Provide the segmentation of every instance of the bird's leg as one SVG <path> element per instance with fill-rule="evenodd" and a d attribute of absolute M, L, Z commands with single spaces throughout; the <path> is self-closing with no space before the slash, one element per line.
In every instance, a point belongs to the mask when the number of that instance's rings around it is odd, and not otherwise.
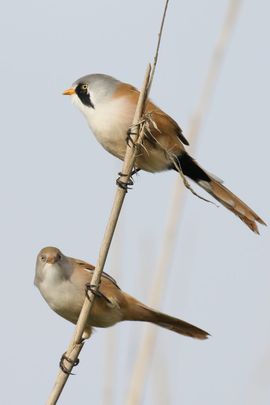
<path fill-rule="evenodd" d="M 119 187 L 127 191 L 134 185 L 134 180 L 133 182 L 132 176 L 137 173 L 141 170 L 140 168 L 136 168 L 134 169 L 133 169 L 130 175 L 130 177 L 127 183 L 124 182 L 119 179 L 122 177 L 127 177 L 127 174 L 125 174 L 121 172 L 118 173 L 119 177 L 117 178 L 116 183 Z"/>
<path fill-rule="evenodd" d="M 90 283 L 90 282 L 85 284 L 85 292 L 88 299 L 90 299 L 89 295 L 89 291 L 97 297 L 101 297 L 105 299 L 108 303 L 112 304 L 112 302 L 102 293 L 97 289 L 95 288 L 100 286 L 98 286 L 94 285 Z"/>
<path fill-rule="evenodd" d="M 140 168 L 137 168 L 133 169 L 130 176 L 132 177 L 133 175 L 138 173 L 141 169 Z"/>
<path fill-rule="evenodd" d="M 126 138 L 126 142 L 129 147 L 131 142 L 132 147 L 133 146 L 135 146 L 135 143 L 132 137 L 132 135 L 137 135 L 137 132 L 132 131 L 132 129 L 134 128 L 130 127 L 127 132 Z"/>
<path fill-rule="evenodd" d="M 127 174 L 122 174 L 124 173 L 118 172 L 119 176 L 116 181 L 117 186 L 126 191 L 126 192 L 131 189 L 131 185 L 132 187 L 134 183 L 132 179 L 133 178 L 129 178 L 128 182 L 121 181 L 120 178 L 123 177 L 127 177 Z"/>
<path fill-rule="evenodd" d="M 66 356 L 66 351 L 61 357 L 59 364 L 60 369 L 66 374 L 70 375 L 74 375 L 74 373 L 73 373 L 67 369 L 68 368 L 64 365 L 64 361 L 66 361 L 71 364 L 72 364 L 72 367 L 74 367 L 78 365 L 80 361 L 79 359 L 73 360 L 70 358 Z"/>

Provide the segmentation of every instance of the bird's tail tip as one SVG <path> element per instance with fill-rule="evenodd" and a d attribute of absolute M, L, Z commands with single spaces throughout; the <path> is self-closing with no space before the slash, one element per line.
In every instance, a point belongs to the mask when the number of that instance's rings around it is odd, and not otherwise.
<path fill-rule="evenodd" d="M 211 181 L 207 184 L 204 184 L 207 182 L 199 182 L 199 184 L 224 206 L 231 211 L 236 215 L 255 233 L 259 235 L 259 230 L 257 224 L 260 224 L 266 226 L 267 224 L 246 204 L 222 184 L 216 180 L 212 177 L 210 177 Z"/>
<path fill-rule="evenodd" d="M 224 186 L 222 181 L 217 177 L 206 171 L 202 168 L 199 165 L 186 151 L 178 157 L 179 163 L 183 174 L 187 176 L 194 181 L 224 206 L 240 218 L 254 233 L 259 234 L 257 223 L 263 225 L 267 224 L 246 204 L 228 189 Z"/>

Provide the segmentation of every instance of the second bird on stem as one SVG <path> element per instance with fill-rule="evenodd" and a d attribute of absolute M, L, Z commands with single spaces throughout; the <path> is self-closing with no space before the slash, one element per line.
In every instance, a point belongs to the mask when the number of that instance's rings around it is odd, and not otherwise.
<path fill-rule="evenodd" d="M 102 272 L 101 282 L 98 291 L 93 291 L 91 287 L 91 281 L 95 267 L 90 264 L 80 260 L 65 256 L 57 247 L 46 247 L 41 250 L 37 257 L 35 278 L 34 282 L 45 300 L 52 309 L 61 316 L 73 323 L 76 323 L 80 314 L 88 288 L 96 294 L 91 313 L 88 318 L 83 338 L 89 337 L 93 327 L 109 327 L 121 321 L 136 321 L 149 322 L 183 335 L 199 339 L 206 339 L 209 334 L 203 330 L 184 321 L 152 309 L 143 304 L 133 297 L 121 290 L 114 279 L 106 273 Z"/>

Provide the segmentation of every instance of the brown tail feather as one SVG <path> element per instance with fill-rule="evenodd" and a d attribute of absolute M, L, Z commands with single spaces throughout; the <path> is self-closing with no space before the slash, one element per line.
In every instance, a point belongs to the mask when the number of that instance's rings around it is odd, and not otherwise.
<path fill-rule="evenodd" d="M 178 157 L 181 168 L 184 174 L 190 178 L 194 181 L 210 194 L 224 206 L 231 211 L 236 215 L 255 233 L 259 234 L 258 228 L 256 222 L 257 222 L 263 225 L 267 225 L 257 214 L 235 195 L 223 185 L 221 181 L 213 175 L 207 172 L 199 166 L 195 160 L 185 152 L 180 156 Z"/>
<path fill-rule="evenodd" d="M 129 320 L 149 322 L 183 335 L 203 340 L 208 338 L 209 334 L 205 331 L 197 327 L 179 319 L 170 316 L 156 311 L 149 308 L 138 302 L 131 308 L 133 309 L 132 314 L 132 319 Z"/>
<path fill-rule="evenodd" d="M 210 175 L 209 176 L 211 180 L 210 182 L 204 181 L 198 181 L 198 184 L 210 194 L 224 206 L 236 215 L 255 233 L 259 234 L 258 228 L 256 222 L 257 222 L 263 225 L 266 225 L 264 221 L 250 208 L 234 194 L 222 184 L 215 179 Z"/>

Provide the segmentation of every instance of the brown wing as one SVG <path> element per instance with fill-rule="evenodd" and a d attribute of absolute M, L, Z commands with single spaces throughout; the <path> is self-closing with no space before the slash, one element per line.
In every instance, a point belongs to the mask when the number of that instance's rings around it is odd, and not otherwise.
<path fill-rule="evenodd" d="M 155 137 L 160 138 L 161 134 L 167 134 L 172 136 L 173 139 L 175 135 L 184 145 L 189 145 L 189 143 L 183 134 L 182 130 L 177 123 L 177 122 L 164 112 L 158 107 L 150 100 L 146 103 L 146 113 L 151 113 L 152 117 L 160 131 L 159 135 L 155 129 L 155 127 L 151 130 L 155 132 Z M 114 97 L 121 97 L 125 96 L 126 97 L 129 92 L 129 97 L 132 98 L 134 103 L 136 104 L 138 100 L 139 95 L 139 91 L 134 87 L 126 83 L 121 83 L 116 92 Z M 166 129 L 164 132 L 164 127 Z"/>
<path fill-rule="evenodd" d="M 88 263 L 81 260 L 76 259 L 72 259 L 75 260 L 77 264 L 84 268 L 93 273 L 96 267 Z M 111 282 L 119 289 L 121 289 L 120 288 L 117 283 L 115 279 L 105 272 L 103 272 L 101 276 L 107 279 Z"/>
<path fill-rule="evenodd" d="M 148 101 L 146 107 L 146 112 L 148 113 L 152 113 L 153 118 L 156 123 L 158 128 L 164 128 L 166 125 L 167 131 L 167 132 L 176 135 L 185 145 L 189 145 L 189 143 L 185 137 L 184 136 L 182 130 L 179 126 L 175 120 L 165 113 L 158 107 L 153 103 L 150 101 Z"/>

